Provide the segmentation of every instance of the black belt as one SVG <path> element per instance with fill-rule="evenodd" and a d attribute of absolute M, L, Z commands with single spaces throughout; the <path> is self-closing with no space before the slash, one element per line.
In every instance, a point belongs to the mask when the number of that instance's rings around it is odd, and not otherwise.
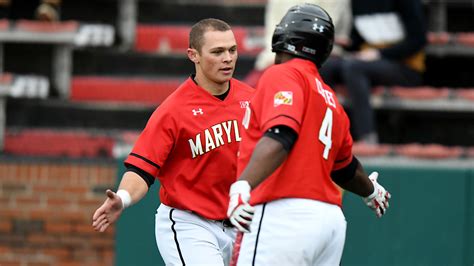
<path fill-rule="evenodd" d="M 216 222 L 223 223 L 221 224 L 225 227 L 234 227 L 234 226 L 230 221 L 229 219 L 226 219 L 222 220 L 216 220 Z"/>

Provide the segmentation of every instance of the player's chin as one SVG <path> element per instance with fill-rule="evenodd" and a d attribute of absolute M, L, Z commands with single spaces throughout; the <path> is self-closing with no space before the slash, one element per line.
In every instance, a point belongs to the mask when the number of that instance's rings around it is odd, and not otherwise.
<path fill-rule="evenodd" d="M 233 71 L 230 73 L 225 72 L 225 73 L 221 72 L 216 76 L 218 77 L 216 77 L 219 82 L 220 83 L 224 83 L 230 81 L 233 76 Z"/>

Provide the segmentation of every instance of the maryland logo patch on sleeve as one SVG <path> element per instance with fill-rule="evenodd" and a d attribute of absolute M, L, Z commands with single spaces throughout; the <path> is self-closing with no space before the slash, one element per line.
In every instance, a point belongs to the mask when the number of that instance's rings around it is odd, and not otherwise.
<path fill-rule="evenodd" d="M 291 91 L 280 91 L 276 93 L 274 97 L 274 107 L 276 107 L 280 105 L 292 105 L 293 101 L 293 92 Z"/>

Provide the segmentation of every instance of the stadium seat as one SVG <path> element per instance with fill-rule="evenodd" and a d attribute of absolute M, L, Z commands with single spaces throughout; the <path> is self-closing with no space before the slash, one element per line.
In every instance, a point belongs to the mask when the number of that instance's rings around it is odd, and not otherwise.
<path fill-rule="evenodd" d="M 393 96 L 404 99 L 421 100 L 447 99 L 450 94 L 450 90 L 447 88 L 437 88 L 428 86 L 412 87 L 408 87 L 394 86 L 389 88 L 390 94 Z"/>
<path fill-rule="evenodd" d="M 452 39 L 450 34 L 447 32 L 429 32 L 427 36 L 428 42 L 429 44 L 440 45 L 448 44 L 451 40 Z"/>
<path fill-rule="evenodd" d="M 466 88 L 464 89 L 456 89 L 455 94 L 456 92 L 457 97 L 463 99 L 467 100 L 474 101 L 474 88 Z"/>
<path fill-rule="evenodd" d="M 180 54 L 184 52 L 188 46 L 189 25 L 164 25 L 158 24 L 154 25 L 144 24 L 138 24 L 136 31 L 136 35 L 135 50 L 142 52 L 157 53 L 176 53 Z M 260 26 L 234 26 L 233 30 L 241 53 L 247 55 L 257 55 L 264 47 L 264 27 Z M 427 36 L 428 42 L 431 45 L 439 46 L 451 44 L 452 43 L 470 46 L 474 46 L 474 33 L 469 32 L 463 33 L 435 32 L 429 32 Z"/>
<path fill-rule="evenodd" d="M 394 148 L 397 155 L 403 156 L 411 158 L 428 159 L 445 159 L 460 158 L 463 153 L 463 149 L 460 147 L 448 147 L 438 144 L 428 144 L 424 145 L 416 143 L 409 144 L 399 145 Z"/>
<path fill-rule="evenodd" d="M 142 24 L 137 26 L 136 35 L 135 50 L 141 52 L 170 54 L 184 54 L 189 45 L 188 42 L 188 38 L 190 27 L 189 25 L 144 25 Z M 239 53 L 247 55 L 257 55 L 262 50 L 264 45 L 263 39 L 264 27 L 248 27 L 237 26 L 232 27 L 239 49 Z"/>
<path fill-rule="evenodd" d="M 467 147 L 466 153 L 466 157 L 473 158 L 474 158 L 474 147 L 469 147 L 468 149 Z"/>
<path fill-rule="evenodd" d="M 54 22 L 47 22 L 28 20 L 18 20 L 15 24 L 15 29 L 17 30 L 33 32 L 52 32 L 56 33 L 65 32 L 76 32 L 78 29 L 80 24 L 76 21 Z"/>
<path fill-rule="evenodd" d="M 474 33 L 472 32 L 464 32 L 462 33 L 457 33 L 455 39 L 456 43 L 467 46 L 472 47 L 474 47 Z"/>
<path fill-rule="evenodd" d="M 356 142 L 353 146 L 353 153 L 358 156 L 369 157 L 373 157 L 386 156 L 390 155 L 392 149 L 390 145 L 372 144 L 368 144 L 360 142 Z"/>
<path fill-rule="evenodd" d="M 188 42 L 189 26 L 173 26 L 165 25 L 161 26 L 151 25 L 138 25 L 136 31 L 136 36 L 135 49 L 140 52 L 161 53 L 183 53 L 188 47 Z"/>
<path fill-rule="evenodd" d="M 72 81 L 71 90 L 71 101 L 94 101 L 117 102 L 142 103 L 155 105 L 160 103 L 178 87 L 183 80 L 181 79 L 173 79 L 169 78 L 165 79 L 156 79 L 156 80 L 140 78 L 123 78 L 125 77 L 116 78 L 108 77 L 89 76 L 85 77 L 74 77 Z"/>
<path fill-rule="evenodd" d="M 8 29 L 10 26 L 10 21 L 6 19 L 0 19 L 0 31 L 4 31 Z"/>
<path fill-rule="evenodd" d="M 103 157 L 110 158 L 112 155 L 112 150 L 114 143 L 113 138 L 103 135 L 97 135 L 89 133 L 86 131 L 70 131 L 47 129 L 27 129 L 18 131 L 11 131 L 7 130 L 5 138 L 4 151 L 7 154 L 34 156 L 45 156 L 62 157 L 62 156 L 74 158 L 89 157 Z"/>

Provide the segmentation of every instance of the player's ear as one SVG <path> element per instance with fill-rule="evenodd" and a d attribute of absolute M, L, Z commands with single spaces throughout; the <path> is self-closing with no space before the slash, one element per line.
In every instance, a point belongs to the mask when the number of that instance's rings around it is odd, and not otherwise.
<path fill-rule="evenodd" d="M 196 49 L 192 48 L 188 48 L 187 50 L 187 54 L 189 59 L 196 64 L 198 64 L 199 63 L 198 52 Z"/>

